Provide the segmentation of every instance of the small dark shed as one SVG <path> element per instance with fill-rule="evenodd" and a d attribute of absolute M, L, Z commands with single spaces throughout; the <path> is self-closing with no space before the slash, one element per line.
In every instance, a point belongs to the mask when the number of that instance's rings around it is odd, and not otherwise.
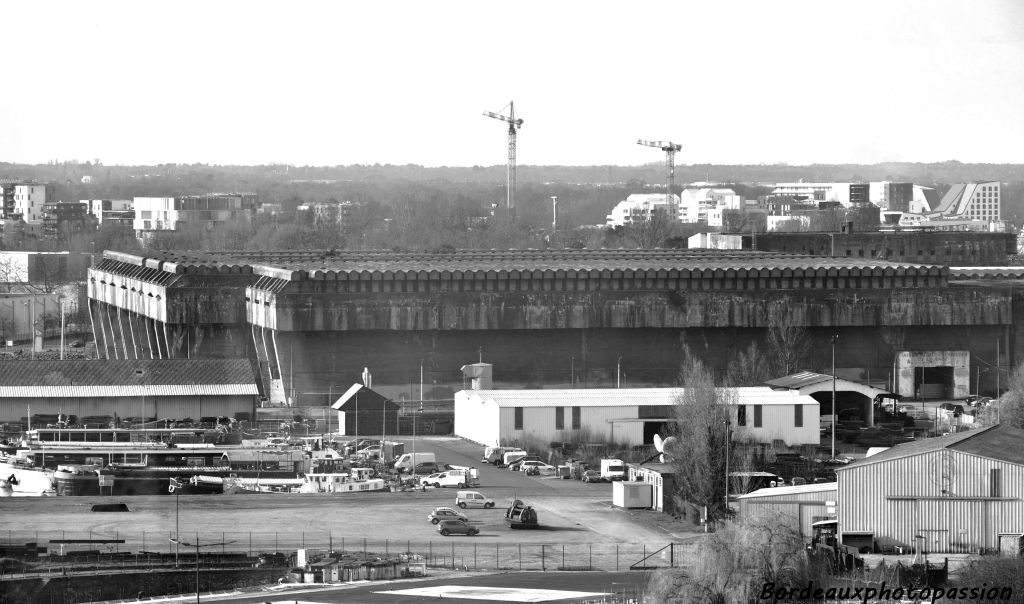
<path fill-rule="evenodd" d="M 338 410 L 338 425 L 343 427 L 342 434 L 352 436 L 374 436 L 387 434 L 398 435 L 398 417 L 401 407 L 391 400 L 363 385 L 356 383 L 332 404 L 332 409 Z"/>

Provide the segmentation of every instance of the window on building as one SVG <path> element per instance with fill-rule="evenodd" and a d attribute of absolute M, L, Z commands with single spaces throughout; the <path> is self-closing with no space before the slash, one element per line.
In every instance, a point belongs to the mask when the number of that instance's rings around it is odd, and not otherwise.
<path fill-rule="evenodd" d="M 737 407 L 737 426 L 746 426 L 746 405 L 741 405 Z"/>
<path fill-rule="evenodd" d="M 581 407 L 575 405 L 572 409 L 572 429 L 577 430 L 581 428 Z"/>
<path fill-rule="evenodd" d="M 803 409 L 802 405 L 794 405 L 794 423 L 795 427 L 803 427 Z"/>
<path fill-rule="evenodd" d="M 1001 497 L 1001 469 L 990 469 L 990 497 Z"/>
<path fill-rule="evenodd" d="M 564 430 L 564 407 L 558 406 L 560 407 L 555 407 L 555 430 Z"/>
<path fill-rule="evenodd" d="M 514 430 L 523 430 L 523 407 L 515 407 L 514 410 Z"/>
<path fill-rule="evenodd" d="M 762 405 L 753 405 L 754 415 L 754 427 L 757 428 L 762 427 Z"/>

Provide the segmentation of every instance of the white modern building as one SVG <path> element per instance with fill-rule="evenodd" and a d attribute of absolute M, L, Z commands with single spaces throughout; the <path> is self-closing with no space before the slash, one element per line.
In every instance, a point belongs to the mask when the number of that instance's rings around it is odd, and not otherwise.
<path fill-rule="evenodd" d="M 705 223 L 711 226 L 721 226 L 722 222 L 722 210 L 744 210 L 744 199 L 729 188 L 705 187 L 707 188 L 688 188 L 682 191 L 680 198 L 679 215 L 680 221 L 687 223 Z M 711 220 L 715 220 L 717 224 L 711 225 Z"/>
<path fill-rule="evenodd" d="M 138 236 L 142 237 L 149 233 L 161 231 L 176 231 L 187 225 L 204 229 L 213 229 L 238 223 L 254 221 L 257 202 L 257 195 L 253 193 L 212 193 L 210 194 L 181 196 L 177 197 L 135 197 L 133 202 L 135 214 L 133 227 Z"/>
<path fill-rule="evenodd" d="M 679 196 L 672 194 L 671 199 L 664 194 L 630 194 L 625 201 L 620 201 L 606 218 L 606 226 L 623 226 L 650 221 L 657 213 L 662 213 L 672 221 L 678 220 Z"/>
<path fill-rule="evenodd" d="M 26 223 L 41 223 L 43 216 L 43 207 L 47 200 L 47 186 L 39 183 L 28 183 L 24 184 L 17 184 L 14 188 L 14 214 L 20 214 Z"/>
<path fill-rule="evenodd" d="M 942 199 L 929 218 L 957 219 L 976 220 L 991 222 L 997 222 L 1001 220 L 1001 189 L 999 181 L 959 184 L 953 185 Z"/>
<path fill-rule="evenodd" d="M 455 394 L 455 435 L 485 445 L 500 445 L 532 438 L 544 442 L 571 440 L 573 433 L 586 433 L 589 439 L 609 441 L 635 446 L 652 443 L 654 434 L 666 434 L 665 425 L 677 421 L 676 405 L 683 399 L 685 388 L 607 388 L 601 389 L 500 390 L 474 389 L 460 391 Z M 730 413 L 737 435 L 742 434 L 757 442 L 770 443 L 779 439 L 790 446 L 820 443 L 819 403 L 812 397 L 788 390 L 777 391 L 767 387 L 722 389 L 723 397 L 731 407 Z M 489 386 L 489 380 L 484 380 L 481 386 Z"/>
<path fill-rule="evenodd" d="M 823 202 L 838 202 L 846 208 L 853 204 L 871 202 L 870 183 L 814 183 L 792 182 L 790 183 L 777 183 L 770 196 L 775 197 L 792 197 L 801 200 Z"/>
<path fill-rule="evenodd" d="M 112 219 L 120 218 L 124 213 L 133 211 L 133 201 L 129 199 L 94 199 L 90 200 L 81 200 L 81 203 L 85 203 L 89 209 L 89 211 L 97 220 L 98 224 L 103 224 L 105 218 Z"/>

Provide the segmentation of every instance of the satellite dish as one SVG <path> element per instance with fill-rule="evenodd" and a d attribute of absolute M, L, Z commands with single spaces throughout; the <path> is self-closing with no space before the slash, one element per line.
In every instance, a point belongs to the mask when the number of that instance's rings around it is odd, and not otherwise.
<path fill-rule="evenodd" d="M 677 442 L 676 437 L 672 436 L 662 439 L 659 434 L 654 434 L 654 444 L 657 451 L 661 454 L 659 459 L 660 463 L 664 463 L 672 461 L 672 450 L 675 446 Z"/>

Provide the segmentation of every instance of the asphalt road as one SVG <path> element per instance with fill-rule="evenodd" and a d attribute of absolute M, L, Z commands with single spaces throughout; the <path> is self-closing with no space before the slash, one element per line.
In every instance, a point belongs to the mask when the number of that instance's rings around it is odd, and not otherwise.
<path fill-rule="evenodd" d="M 555 573 L 515 573 L 450 577 L 433 579 L 356 583 L 335 588 L 321 587 L 312 590 L 298 587 L 265 592 L 258 595 L 218 596 L 201 597 L 202 602 L 229 601 L 244 604 L 279 604 L 306 603 L 327 604 L 356 602 L 370 604 L 410 604 L 442 599 L 446 602 L 473 604 L 484 602 L 543 602 L 574 603 L 599 601 L 604 597 L 614 594 L 635 598 L 641 596 L 648 574 L 643 572 L 602 573 L 590 572 L 559 572 Z M 469 588 L 473 598 L 459 598 L 458 587 Z M 190 596 L 159 601 L 174 602 L 194 601 Z M 546 594 L 530 590 L 551 590 L 556 593 Z M 421 593 L 400 593 L 414 591 Z"/>

